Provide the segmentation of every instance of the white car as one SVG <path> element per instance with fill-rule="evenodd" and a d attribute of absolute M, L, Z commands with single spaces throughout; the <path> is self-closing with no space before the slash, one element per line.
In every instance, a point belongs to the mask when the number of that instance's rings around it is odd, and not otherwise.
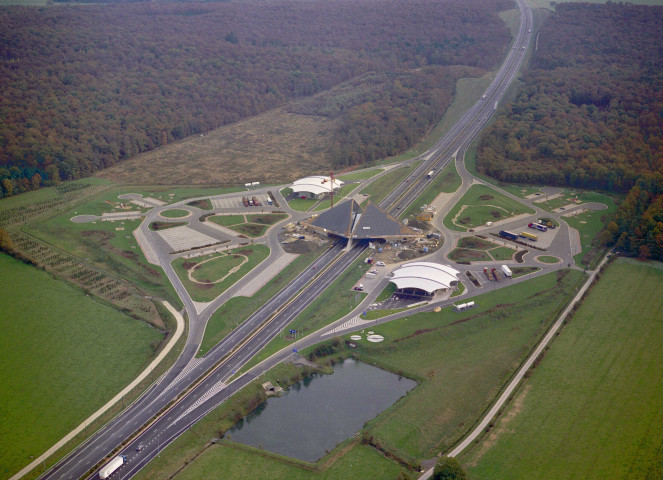
<path fill-rule="evenodd" d="M 378 261 L 377 263 L 376 261 L 376 266 L 385 266 L 385 263 L 382 261 Z"/>

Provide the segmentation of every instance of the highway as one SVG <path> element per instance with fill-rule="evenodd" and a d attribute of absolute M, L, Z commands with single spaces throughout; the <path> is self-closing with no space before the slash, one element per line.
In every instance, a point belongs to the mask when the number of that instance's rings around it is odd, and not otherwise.
<path fill-rule="evenodd" d="M 366 247 L 363 242 L 344 252 L 342 243 L 338 243 L 315 262 L 316 269 L 306 269 L 274 297 L 264 304 L 202 359 L 194 359 L 207 322 L 214 311 L 224 302 L 220 297 L 200 310 L 192 300 L 171 266 L 170 249 L 160 237 L 146 227 L 157 218 L 159 209 L 151 210 L 140 227 L 169 279 L 183 302 L 189 318 L 189 336 L 186 345 L 174 366 L 138 400 L 44 474 L 41 478 L 74 479 L 85 477 L 95 467 L 106 463 L 105 459 L 113 450 L 127 456 L 127 462 L 113 475 L 114 479 L 130 478 L 184 431 L 227 398 L 255 377 L 248 374 L 226 385 L 233 373 L 249 360 L 357 259 Z M 531 13 L 522 0 L 517 0 L 522 15 L 520 27 L 512 48 L 485 94 L 430 150 L 412 161 L 423 160 L 410 176 L 391 192 L 380 205 L 389 212 L 396 213 L 411 203 L 428 185 L 427 172 L 434 168 L 438 174 L 458 150 L 469 144 L 494 112 L 495 108 L 519 69 L 527 50 L 532 22 Z M 271 239 L 272 252 L 278 245 L 277 240 Z M 240 289 L 242 281 L 231 289 Z M 139 452 L 136 447 L 140 444 L 145 447 Z M 88 476 L 96 478 L 96 470 Z"/>

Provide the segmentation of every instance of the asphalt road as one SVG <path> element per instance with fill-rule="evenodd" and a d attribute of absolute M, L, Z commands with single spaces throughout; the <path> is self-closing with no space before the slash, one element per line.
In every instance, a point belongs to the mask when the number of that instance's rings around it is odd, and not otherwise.
<path fill-rule="evenodd" d="M 45 474 L 43 478 L 81 478 L 111 452 L 115 450 L 127 456 L 127 463 L 114 474 L 113 478 L 129 478 L 185 430 L 212 409 L 255 377 L 249 373 L 227 385 L 225 383 L 234 371 L 249 360 L 327 287 L 359 256 L 365 247 L 363 243 L 342 254 L 342 245 L 336 245 L 316 261 L 316 269 L 307 269 L 273 298 L 262 306 L 202 359 L 193 360 L 210 316 L 228 297 L 223 296 L 201 307 L 194 303 L 171 266 L 171 249 L 159 235 L 149 230 L 148 225 L 158 218 L 159 212 L 176 205 L 152 209 L 140 227 L 178 295 L 182 300 L 189 318 L 189 336 L 185 348 L 173 367 L 138 400 Z M 433 148 L 418 158 L 425 161 L 381 203 L 391 213 L 404 208 L 422 192 L 430 181 L 424 174 L 434 168 L 439 173 L 456 152 L 468 145 L 495 110 L 496 106 L 520 67 L 529 38 L 527 31 L 531 26 L 531 12 L 518 0 L 522 15 L 520 29 L 513 47 L 485 95 L 443 137 Z M 192 213 L 192 228 L 215 237 L 219 232 L 195 222 L 202 212 L 194 207 L 178 205 Z M 267 241 L 273 256 L 278 256 L 282 249 L 273 235 Z M 254 276 L 248 275 L 231 289 L 230 296 Z M 124 443 L 150 421 L 150 425 L 128 443 Z M 317 342 L 321 337 L 310 336 L 305 342 Z M 196 385 L 173 403 L 192 384 Z M 165 409 L 165 413 L 155 420 L 155 415 Z M 135 450 L 138 444 L 145 445 L 141 451 Z M 206 372 L 203 380 L 197 380 Z"/>

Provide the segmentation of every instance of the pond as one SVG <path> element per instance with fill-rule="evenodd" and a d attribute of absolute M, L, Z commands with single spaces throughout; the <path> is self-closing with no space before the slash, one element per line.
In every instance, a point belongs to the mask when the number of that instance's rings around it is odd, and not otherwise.
<path fill-rule="evenodd" d="M 369 365 L 349 359 L 334 367 L 334 375 L 315 374 L 291 386 L 282 397 L 270 398 L 229 430 L 226 435 L 233 441 L 249 445 L 301 460 L 315 462 L 338 444 L 359 431 L 367 421 L 375 417 L 416 386 L 416 382 Z"/>

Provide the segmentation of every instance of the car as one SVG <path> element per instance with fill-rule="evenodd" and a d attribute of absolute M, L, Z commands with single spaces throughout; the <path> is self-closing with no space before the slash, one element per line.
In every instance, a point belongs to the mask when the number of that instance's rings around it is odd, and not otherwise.
<path fill-rule="evenodd" d="M 377 261 L 379 262 L 376 262 L 376 266 L 385 266 L 385 262 L 381 261 Z"/>
<path fill-rule="evenodd" d="M 375 269 L 372 270 L 370 270 L 369 273 L 376 274 L 379 272 Z"/>
<path fill-rule="evenodd" d="M 145 447 L 145 445 L 144 444 L 140 444 L 136 447 L 136 451 L 142 451 Z"/>
<path fill-rule="evenodd" d="M 362 286 L 361 284 L 356 286 L 355 285 L 354 290 L 359 291 L 363 291 L 364 289 L 363 284 Z"/>

